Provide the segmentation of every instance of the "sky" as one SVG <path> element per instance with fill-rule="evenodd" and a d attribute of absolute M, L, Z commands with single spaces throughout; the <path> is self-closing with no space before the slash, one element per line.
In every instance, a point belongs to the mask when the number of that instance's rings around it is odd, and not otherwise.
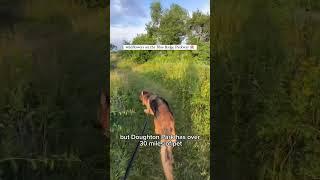
<path fill-rule="evenodd" d="M 145 24 L 151 21 L 150 14 L 150 5 L 155 0 L 110 0 L 110 31 L 111 43 L 115 45 L 120 48 L 124 40 L 131 41 L 137 34 L 146 33 L 145 28 Z M 205 13 L 209 13 L 210 9 L 210 0 L 160 0 L 163 9 L 169 9 L 170 5 L 174 3 L 179 5 L 184 8 L 189 12 L 189 16 L 194 11 L 199 10 Z"/>

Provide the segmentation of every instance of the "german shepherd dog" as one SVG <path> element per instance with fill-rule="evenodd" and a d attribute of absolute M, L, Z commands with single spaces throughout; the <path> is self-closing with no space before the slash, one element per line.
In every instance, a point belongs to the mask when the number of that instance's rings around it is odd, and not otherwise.
<path fill-rule="evenodd" d="M 150 114 L 154 116 L 154 120 L 155 134 L 162 135 L 176 135 L 175 128 L 175 124 L 173 114 L 169 107 L 169 106 L 166 100 L 159 96 L 155 94 L 151 93 L 147 91 L 142 91 L 140 95 L 140 99 L 142 103 L 147 108 L 143 110 L 146 114 Z M 173 161 L 174 163 L 172 152 L 172 146 L 162 145 L 161 148 L 160 152 L 163 170 L 166 178 L 168 180 L 172 180 L 174 179 L 173 174 Z M 164 143 L 171 141 L 175 143 L 176 139 L 167 140 L 165 139 L 161 139 L 161 142 Z"/>

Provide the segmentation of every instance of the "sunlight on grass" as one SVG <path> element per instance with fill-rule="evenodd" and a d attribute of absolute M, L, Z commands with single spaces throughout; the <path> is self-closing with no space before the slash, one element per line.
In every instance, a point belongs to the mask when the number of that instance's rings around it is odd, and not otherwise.
<path fill-rule="evenodd" d="M 122 114 L 111 114 L 111 131 L 112 129 L 111 155 L 112 159 L 111 164 L 112 179 L 118 179 L 124 175 L 126 164 L 134 148 L 136 141 L 124 141 L 119 139 L 119 135 L 139 133 L 142 127 L 143 121 L 147 117 L 143 112 L 143 108 L 138 99 L 139 92 L 143 89 L 147 89 L 160 95 L 166 99 L 169 103 L 175 116 L 177 133 L 181 135 L 201 135 L 200 141 L 185 141 L 183 146 L 174 149 L 175 165 L 175 176 L 187 179 L 208 179 L 210 176 L 209 172 L 210 118 L 210 91 L 209 87 L 210 77 L 210 69 L 208 65 L 186 59 L 185 60 L 179 59 L 169 61 L 170 57 L 155 59 L 142 64 L 137 64 L 129 60 L 124 60 L 115 54 L 111 56 L 111 63 L 117 66 L 111 72 L 111 107 L 112 111 L 123 112 Z M 136 179 L 146 178 L 151 179 L 162 179 L 163 174 L 159 154 L 159 147 L 141 147 L 140 153 L 136 159 L 130 176 Z M 153 134 L 153 123 L 150 118 L 147 134 Z M 133 113 L 128 113 L 131 109 Z M 187 55 L 180 57 L 189 57 Z"/>

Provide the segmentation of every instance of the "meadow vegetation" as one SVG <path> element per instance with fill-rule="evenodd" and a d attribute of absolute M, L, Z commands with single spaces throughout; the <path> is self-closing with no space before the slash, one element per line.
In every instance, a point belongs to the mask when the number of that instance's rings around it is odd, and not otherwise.
<path fill-rule="evenodd" d="M 119 51 L 111 53 L 111 74 L 110 78 L 111 112 L 111 143 L 110 147 L 111 167 L 111 179 L 118 179 L 124 175 L 125 169 L 138 140 L 119 140 L 120 135 L 140 134 L 145 119 L 149 119 L 146 134 L 154 134 L 153 118 L 143 113 L 144 108 L 138 98 L 141 90 L 148 90 L 158 94 L 167 100 L 173 112 L 175 118 L 177 135 L 199 135 L 201 140 L 186 140 L 181 147 L 174 148 L 174 174 L 177 179 L 210 179 L 209 169 L 210 165 L 210 82 L 209 49 L 209 33 L 208 28 L 209 16 L 198 11 L 189 16 L 184 8 L 174 4 L 168 9 L 162 9 L 160 2 L 151 3 L 151 21 L 146 26 L 148 33 L 139 35 L 130 42 L 124 42 L 128 44 L 180 44 L 183 37 L 189 37 L 188 43 L 198 44 L 199 50 L 194 52 L 190 51 Z M 163 179 L 164 177 L 160 160 L 160 146 L 141 146 L 130 173 L 130 179 Z M 173 23 L 178 23 L 177 28 L 174 28 Z"/>
<path fill-rule="evenodd" d="M 0 179 L 6 180 L 35 179 L 103 179 L 106 175 L 106 141 L 99 129 L 94 129 L 94 124 L 98 124 L 97 115 L 97 109 L 99 105 L 99 94 L 105 87 L 107 74 L 106 70 L 105 47 L 107 39 L 107 34 L 105 18 L 107 1 L 83 0 L 66 1 L 62 0 L 29 0 L 25 1 L 17 0 L 5 0 L 1 3 L 0 40 L 0 173 Z"/>
<path fill-rule="evenodd" d="M 209 175 L 210 131 L 210 113 L 209 109 L 210 95 L 209 83 L 210 77 L 210 70 L 208 65 L 194 62 L 193 59 L 176 59 L 156 58 L 143 64 L 138 64 L 132 61 L 120 59 L 119 54 L 114 54 L 110 57 L 115 59 L 113 63 L 117 63 L 116 68 L 111 71 L 111 148 L 111 175 L 112 179 L 118 179 L 123 175 L 129 159 L 133 151 L 137 141 L 135 140 L 119 140 L 120 135 L 140 134 L 145 119 L 148 118 L 147 134 L 154 134 L 153 119 L 144 114 L 142 105 L 138 98 L 139 94 L 143 89 L 158 93 L 167 100 L 174 114 L 176 122 L 176 131 L 178 135 L 198 135 L 202 138 L 198 141 L 184 141 L 182 147 L 178 147 L 174 149 L 175 166 L 175 176 L 179 179 L 207 179 L 211 176 Z M 131 172 L 130 177 L 139 179 L 143 178 L 154 179 L 163 179 L 159 152 L 161 148 L 157 146 L 151 147 L 141 147 L 135 161 Z"/>
<path fill-rule="evenodd" d="M 320 177 L 320 136 L 319 132 L 320 126 L 320 15 L 319 9 L 320 5 L 318 0 L 283 0 L 279 1 L 245 0 L 240 1 L 232 0 L 216 1 L 213 6 L 215 14 L 213 16 L 212 53 L 215 60 L 213 69 L 214 73 L 214 90 L 213 97 L 215 105 L 213 106 L 215 121 L 213 121 L 215 141 L 214 140 L 215 176 L 219 179 L 252 180 L 260 179 L 267 180 L 305 180 L 316 179 Z"/>

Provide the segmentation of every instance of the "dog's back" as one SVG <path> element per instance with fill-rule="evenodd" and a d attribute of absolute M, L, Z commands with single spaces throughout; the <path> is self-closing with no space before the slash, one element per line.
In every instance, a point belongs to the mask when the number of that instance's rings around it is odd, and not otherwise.
<path fill-rule="evenodd" d="M 159 135 L 176 135 L 175 128 L 175 124 L 173 114 L 171 110 L 167 101 L 163 98 L 159 96 L 146 91 L 142 91 L 140 97 L 141 102 L 148 108 L 144 111 L 147 113 L 154 115 L 154 117 L 155 133 Z M 173 148 L 172 146 L 164 145 L 161 148 L 160 153 L 163 169 L 167 180 L 173 180 L 173 162 L 174 162 L 172 150 Z M 170 141 L 174 142 L 177 140 L 173 139 L 161 139 L 161 142 L 166 143 Z"/>

